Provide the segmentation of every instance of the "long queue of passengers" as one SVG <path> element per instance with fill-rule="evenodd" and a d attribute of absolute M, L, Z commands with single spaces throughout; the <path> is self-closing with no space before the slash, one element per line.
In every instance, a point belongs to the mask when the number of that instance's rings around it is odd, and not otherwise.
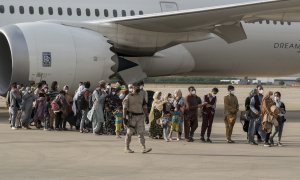
<path fill-rule="evenodd" d="M 201 109 L 202 121 L 200 139 L 203 142 L 212 143 L 211 136 L 212 127 L 216 110 L 217 96 L 219 90 L 215 88 L 201 99 L 196 93 L 196 89 L 192 86 L 188 87 L 189 94 L 184 98 L 180 89 L 174 92 L 163 95 L 162 92 L 155 92 L 153 96 L 153 101 L 148 98 L 147 91 L 144 90 L 144 83 L 140 82 L 126 86 L 119 82 L 112 86 L 101 80 L 95 90 L 90 90 L 90 82 L 80 82 L 79 86 L 74 95 L 71 94 L 67 85 L 60 91 L 57 81 L 52 82 L 50 89 L 47 82 L 43 81 L 34 86 L 25 88 L 14 82 L 7 96 L 7 105 L 9 108 L 10 120 L 10 127 L 14 130 L 22 128 L 29 129 L 33 126 L 39 129 L 43 129 L 47 131 L 55 130 L 59 131 L 63 130 L 67 130 L 67 122 L 72 130 L 74 126 L 81 133 L 87 133 L 91 132 L 96 135 L 106 134 L 115 135 L 118 139 L 125 133 L 127 143 L 125 149 L 126 152 L 133 152 L 129 147 L 132 130 L 139 131 L 139 135 L 144 133 L 145 127 L 131 127 L 131 122 L 135 116 L 144 115 L 143 122 L 150 123 L 149 136 L 154 139 L 163 139 L 167 142 L 176 140 L 177 142 L 183 138 L 188 142 L 194 142 L 194 134 L 198 126 L 198 117 L 199 109 Z M 263 142 L 265 147 L 275 145 L 274 140 L 275 136 L 278 136 L 277 146 L 281 146 L 281 140 L 284 123 L 286 120 L 284 114 L 286 113 L 284 104 L 281 100 L 281 92 L 274 93 L 270 91 L 264 94 L 263 87 L 260 85 L 251 91 L 249 96 L 245 101 L 245 109 L 240 116 L 244 123 L 243 128 L 247 133 L 247 137 L 249 144 L 254 145 Z M 232 133 L 239 111 L 239 102 L 234 94 L 235 90 L 234 86 L 229 85 L 227 89 L 228 93 L 224 98 L 224 118 L 226 133 L 226 143 L 234 143 L 231 137 Z M 143 100 L 141 107 L 148 104 L 151 104 L 150 112 L 139 110 L 137 104 L 127 102 L 135 94 L 141 96 Z M 145 146 L 143 136 L 140 142 Z M 148 153 L 151 149 L 145 149 L 143 151 Z M 129 108 L 133 112 L 128 112 Z M 272 134 L 272 129 L 276 130 Z M 140 113 L 133 113 L 137 111 Z"/>

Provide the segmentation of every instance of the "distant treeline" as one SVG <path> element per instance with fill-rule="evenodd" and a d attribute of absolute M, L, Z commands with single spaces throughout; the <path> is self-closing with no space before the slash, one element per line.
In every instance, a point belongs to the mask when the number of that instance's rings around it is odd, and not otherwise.
<path fill-rule="evenodd" d="M 215 77 L 206 77 L 188 76 L 166 76 L 164 77 L 152 77 L 145 79 L 145 83 L 150 83 L 165 84 L 163 83 L 170 84 L 228 84 L 228 82 L 226 83 L 221 83 L 221 80 L 225 80 L 223 79 L 230 80 L 234 80 L 234 78 Z"/>

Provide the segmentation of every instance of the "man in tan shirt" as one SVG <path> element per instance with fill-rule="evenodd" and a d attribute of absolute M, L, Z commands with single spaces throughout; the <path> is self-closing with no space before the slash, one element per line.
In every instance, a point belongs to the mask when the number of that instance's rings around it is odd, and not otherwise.
<path fill-rule="evenodd" d="M 230 143 L 234 143 L 234 142 L 231 138 L 232 133 L 233 129 L 237 116 L 237 114 L 239 110 L 239 106 L 237 98 L 234 94 L 234 92 L 235 88 L 231 85 L 229 85 L 228 88 L 228 95 L 224 97 L 224 119 L 226 130 L 226 134 L 227 142 Z"/>
<path fill-rule="evenodd" d="M 125 152 L 128 153 L 134 153 L 134 151 L 130 149 L 131 138 L 135 131 L 136 131 L 137 134 L 141 145 L 142 145 L 142 153 L 147 153 L 151 151 L 153 149 L 149 148 L 146 148 L 145 143 L 144 133 L 145 129 L 145 120 L 148 125 L 149 121 L 147 107 L 144 97 L 143 97 L 139 95 L 140 89 L 139 84 L 134 82 L 133 87 L 133 91 L 128 95 L 127 95 L 123 101 L 123 117 L 125 126 L 127 126 L 127 131 L 125 141 Z"/>

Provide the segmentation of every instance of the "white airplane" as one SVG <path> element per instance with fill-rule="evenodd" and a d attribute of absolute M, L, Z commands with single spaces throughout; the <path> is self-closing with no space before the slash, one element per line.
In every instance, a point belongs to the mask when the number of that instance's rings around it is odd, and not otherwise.
<path fill-rule="evenodd" d="M 75 89 L 80 81 L 90 80 L 94 85 L 101 79 L 107 80 L 116 74 L 128 83 L 148 77 L 168 75 L 231 76 L 279 76 L 300 73 L 300 24 L 300 0 L 147 0 L 38 0 L 0 0 L 0 94 L 5 94 L 12 82 L 27 84 L 31 81 L 45 80 L 49 82 L 56 80 L 61 84 L 66 84 Z"/>

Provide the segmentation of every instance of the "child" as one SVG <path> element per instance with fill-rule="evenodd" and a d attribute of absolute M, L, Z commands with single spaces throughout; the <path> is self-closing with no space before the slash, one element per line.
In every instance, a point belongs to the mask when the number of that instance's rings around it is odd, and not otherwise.
<path fill-rule="evenodd" d="M 160 118 L 160 122 L 163 128 L 163 132 L 164 140 L 167 142 L 169 142 L 169 135 L 171 123 L 172 113 L 174 111 L 173 102 L 174 101 L 172 96 L 169 92 L 168 95 L 164 98 L 163 109 L 163 114 L 161 120 Z"/>
<path fill-rule="evenodd" d="M 180 106 L 181 105 L 177 104 L 173 113 L 172 114 L 171 129 L 169 136 L 169 139 L 172 140 L 172 134 L 173 132 L 177 132 L 177 141 L 181 140 L 180 139 L 179 136 L 179 132 L 180 122 L 182 118 L 182 113 L 180 111 Z"/>
<path fill-rule="evenodd" d="M 121 107 L 120 105 L 114 113 L 115 119 L 115 126 L 116 138 L 121 138 L 120 133 L 122 129 L 123 119 L 123 115 L 122 111 L 123 111 L 122 105 Z"/>

